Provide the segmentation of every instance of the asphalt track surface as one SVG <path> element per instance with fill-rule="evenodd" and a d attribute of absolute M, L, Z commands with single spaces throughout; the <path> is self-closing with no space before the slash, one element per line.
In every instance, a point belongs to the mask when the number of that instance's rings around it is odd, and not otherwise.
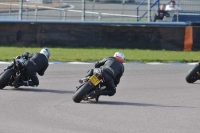
<path fill-rule="evenodd" d="M 117 92 L 113 97 L 101 96 L 98 103 L 92 100 L 79 103 L 75 103 L 72 101 L 72 97 L 75 91 L 75 86 L 78 85 L 78 79 L 84 76 L 87 70 L 93 67 L 93 64 L 58 64 L 56 65 L 50 65 L 43 77 L 39 77 L 40 81 L 40 85 L 36 88 L 30 87 L 23 87 L 16 89 L 11 87 L 7 87 L 0 92 L 0 132 L 3 133 L 72 133 L 109 133 L 131 133 L 135 132 L 142 133 L 199 133 L 200 117 L 200 80 L 193 84 L 186 83 L 185 76 L 188 70 L 194 66 L 183 64 L 177 65 L 166 65 L 130 64 L 125 64 L 125 72 L 117 88 Z M 0 70 L 7 66 L 0 64 Z"/>

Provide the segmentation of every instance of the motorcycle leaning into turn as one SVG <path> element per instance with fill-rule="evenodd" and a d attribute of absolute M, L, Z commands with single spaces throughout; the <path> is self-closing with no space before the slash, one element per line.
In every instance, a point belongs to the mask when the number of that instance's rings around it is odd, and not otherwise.
<path fill-rule="evenodd" d="M 195 65 L 192 69 L 189 70 L 186 76 L 186 78 L 185 78 L 188 83 L 193 83 L 200 79 L 200 61 L 199 63 Z"/>
<path fill-rule="evenodd" d="M 24 81 L 28 81 L 29 79 L 26 74 L 26 69 L 24 63 L 24 59 L 22 58 L 18 59 L 20 58 L 14 58 L 12 64 L 13 65 L 11 65 L 5 69 L 4 70 L 0 75 L 0 89 L 2 89 L 7 86 L 12 86 L 16 88 L 20 87 L 20 86 L 19 82 L 20 83 Z"/>
<path fill-rule="evenodd" d="M 75 103 L 80 103 L 82 100 L 87 101 L 91 99 L 96 99 L 97 103 L 98 102 L 98 98 L 100 98 L 95 95 L 96 93 L 96 92 L 100 91 L 100 90 L 105 88 L 105 84 L 104 86 L 105 81 L 101 72 L 99 71 L 96 72 L 95 72 L 90 76 L 86 77 L 82 84 L 79 87 L 78 86 L 76 91 L 72 98 Z"/>

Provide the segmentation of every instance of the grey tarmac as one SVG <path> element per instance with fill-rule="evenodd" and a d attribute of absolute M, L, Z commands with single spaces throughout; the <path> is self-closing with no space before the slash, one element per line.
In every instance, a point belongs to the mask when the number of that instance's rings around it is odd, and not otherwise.
<path fill-rule="evenodd" d="M 200 80 L 193 84 L 186 83 L 185 76 L 188 70 L 194 65 L 178 64 L 174 65 L 168 64 L 157 65 L 143 64 L 125 64 L 125 72 L 117 89 L 117 93 L 112 97 L 101 96 L 98 104 L 94 101 L 84 101 L 80 103 L 75 103 L 72 101 L 72 97 L 78 84 L 78 80 L 84 76 L 88 69 L 92 68 L 94 64 L 51 64 L 42 78 L 39 75 L 40 83 L 39 87 L 23 87 L 16 89 L 12 87 L 7 87 L 0 91 L 0 132 L 3 133 L 83 133 L 154 133 L 199 133 L 200 127 Z M 0 69 L 1 71 L 7 66 L 0 64 Z"/>

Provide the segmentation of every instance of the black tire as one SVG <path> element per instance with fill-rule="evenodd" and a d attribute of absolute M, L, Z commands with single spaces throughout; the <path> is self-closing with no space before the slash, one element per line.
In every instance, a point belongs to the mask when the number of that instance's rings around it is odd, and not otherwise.
<path fill-rule="evenodd" d="M 190 70 L 189 71 L 187 75 L 186 76 L 186 81 L 189 83 L 193 83 L 199 79 L 199 75 L 196 73 L 200 71 L 200 67 L 198 63 L 196 66 L 195 64 L 195 67 Z"/>
<path fill-rule="evenodd" d="M 7 70 L 3 73 L 0 75 L 0 89 L 2 89 L 8 84 L 6 83 L 11 76 L 12 75 L 16 72 L 12 69 L 9 69 Z"/>
<path fill-rule="evenodd" d="M 87 81 L 81 88 L 76 91 L 73 97 L 74 98 L 72 98 L 75 103 L 80 103 L 83 99 L 84 96 L 89 93 L 94 89 L 94 86 L 89 85 Z"/>

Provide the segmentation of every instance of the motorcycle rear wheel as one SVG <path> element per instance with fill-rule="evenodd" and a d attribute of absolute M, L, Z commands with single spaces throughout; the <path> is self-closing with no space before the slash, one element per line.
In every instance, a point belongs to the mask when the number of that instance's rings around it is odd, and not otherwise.
<path fill-rule="evenodd" d="M 196 65 L 195 66 L 195 67 L 190 70 L 189 71 L 187 75 L 186 76 L 186 81 L 189 83 L 193 83 L 198 80 L 200 76 L 199 76 L 197 72 L 199 72 L 200 70 L 200 65 L 198 64 Z"/>
<path fill-rule="evenodd" d="M 0 75 L 0 89 L 2 89 L 6 86 L 9 79 L 15 72 L 13 69 L 9 69 L 5 71 Z"/>
<path fill-rule="evenodd" d="M 74 98 L 72 98 L 75 103 L 79 103 L 83 100 L 84 96 L 85 96 L 91 92 L 94 88 L 94 86 L 89 85 L 87 81 L 81 88 L 76 91 L 73 97 Z"/>

